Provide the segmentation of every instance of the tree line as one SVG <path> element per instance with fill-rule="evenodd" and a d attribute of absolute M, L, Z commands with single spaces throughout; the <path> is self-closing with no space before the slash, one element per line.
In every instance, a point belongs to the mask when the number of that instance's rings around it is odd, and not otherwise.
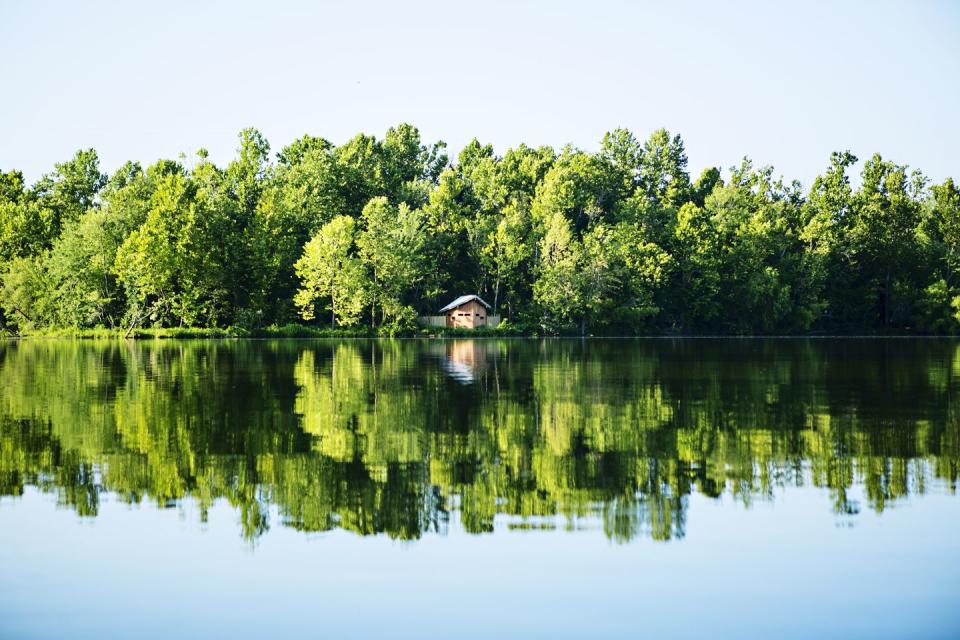
<path fill-rule="evenodd" d="M 19 171 L 0 172 L 0 323 L 8 332 L 21 333 L 52 328 L 215 327 L 255 328 L 301 323 L 338 328 L 364 326 L 390 332 L 410 330 L 417 316 L 431 314 L 461 293 L 478 293 L 515 328 L 545 333 L 672 334 L 769 334 L 877 332 L 957 333 L 960 325 L 960 190 L 951 178 L 934 185 L 921 173 L 874 155 L 865 162 L 855 187 L 850 179 L 856 156 L 838 151 L 808 190 L 746 160 L 724 172 L 713 166 L 691 180 L 682 138 L 660 129 L 642 141 L 623 128 L 605 134 L 595 154 L 580 149 L 518 146 L 501 155 L 474 139 L 451 163 L 442 142 L 426 144 L 415 127 L 402 123 L 379 137 L 361 134 L 338 146 L 320 137 L 304 136 L 272 156 L 267 140 L 254 128 L 241 131 L 236 157 L 224 167 L 215 166 L 203 149 L 193 159 L 161 160 L 147 167 L 129 161 L 111 176 L 102 173 L 95 150 L 82 150 L 31 186 Z"/>

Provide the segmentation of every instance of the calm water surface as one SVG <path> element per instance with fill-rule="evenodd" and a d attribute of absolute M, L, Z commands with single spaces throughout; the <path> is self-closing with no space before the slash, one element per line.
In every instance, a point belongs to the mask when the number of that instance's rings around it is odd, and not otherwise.
<path fill-rule="evenodd" d="M 294 632 L 311 637 L 748 637 L 960 638 L 960 341 L 935 339 L 683 340 L 222 341 L 170 342 L 25 341 L 0 343 L 0 638 L 270 636 Z"/>

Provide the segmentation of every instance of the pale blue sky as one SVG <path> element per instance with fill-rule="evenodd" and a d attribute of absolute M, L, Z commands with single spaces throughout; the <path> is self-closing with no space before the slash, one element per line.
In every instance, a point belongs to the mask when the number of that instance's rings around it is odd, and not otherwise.
<path fill-rule="evenodd" d="M 392 124 L 406 120 L 418 126 L 426 139 L 447 140 L 453 154 L 474 135 L 502 151 L 521 142 L 595 149 L 604 131 L 624 125 L 643 138 L 660 125 L 684 135 L 693 174 L 708 165 L 730 166 L 745 154 L 807 184 L 825 166 L 831 150 L 848 148 L 862 158 L 877 150 L 894 161 L 920 168 L 935 179 L 960 175 L 960 2 L 484 2 L 176 2 L 0 2 L 0 169 L 21 168 L 32 181 L 80 147 L 96 147 L 107 171 L 129 158 L 149 162 L 206 146 L 217 163 L 231 158 L 240 128 L 256 125 L 277 150 L 305 132 L 340 142 L 360 131 L 381 134 Z"/>

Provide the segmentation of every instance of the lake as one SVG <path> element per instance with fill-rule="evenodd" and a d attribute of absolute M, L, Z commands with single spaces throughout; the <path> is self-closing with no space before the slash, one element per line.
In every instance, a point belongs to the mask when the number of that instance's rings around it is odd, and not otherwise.
<path fill-rule="evenodd" d="M 892 339 L 811 339 L 112 341 L 33 340 L 0 342 L 0 638 L 331 636 L 336 637 L 741 637 L 960 638 L 960 340 Z"/>

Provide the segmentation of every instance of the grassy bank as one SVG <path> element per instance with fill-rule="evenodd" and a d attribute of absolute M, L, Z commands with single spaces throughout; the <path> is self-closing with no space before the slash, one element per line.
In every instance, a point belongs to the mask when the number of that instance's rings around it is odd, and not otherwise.
<path fill-rule="evenodd" d="M 209 328 L 186 327 L 180 328 L 138 328 L 131 331 L 128 337 L 126 328 L 66 328 L 35 330 L 21 334 L 3 333 L 0 337 L 11 338 L 62 338 L 85 339 L 114 339 L 127 337 L 131 339 L 257 339 L 280 338 L 353 338 L 394 337 L 498 337 L 529 335 L 514 327 L 505 326 L 496 329 L 480 328 L 472 330 L 430 327 L 404 330 L 362 328 L 332 328 L 290 324 L 252 329 L 239 327 Z"/>

